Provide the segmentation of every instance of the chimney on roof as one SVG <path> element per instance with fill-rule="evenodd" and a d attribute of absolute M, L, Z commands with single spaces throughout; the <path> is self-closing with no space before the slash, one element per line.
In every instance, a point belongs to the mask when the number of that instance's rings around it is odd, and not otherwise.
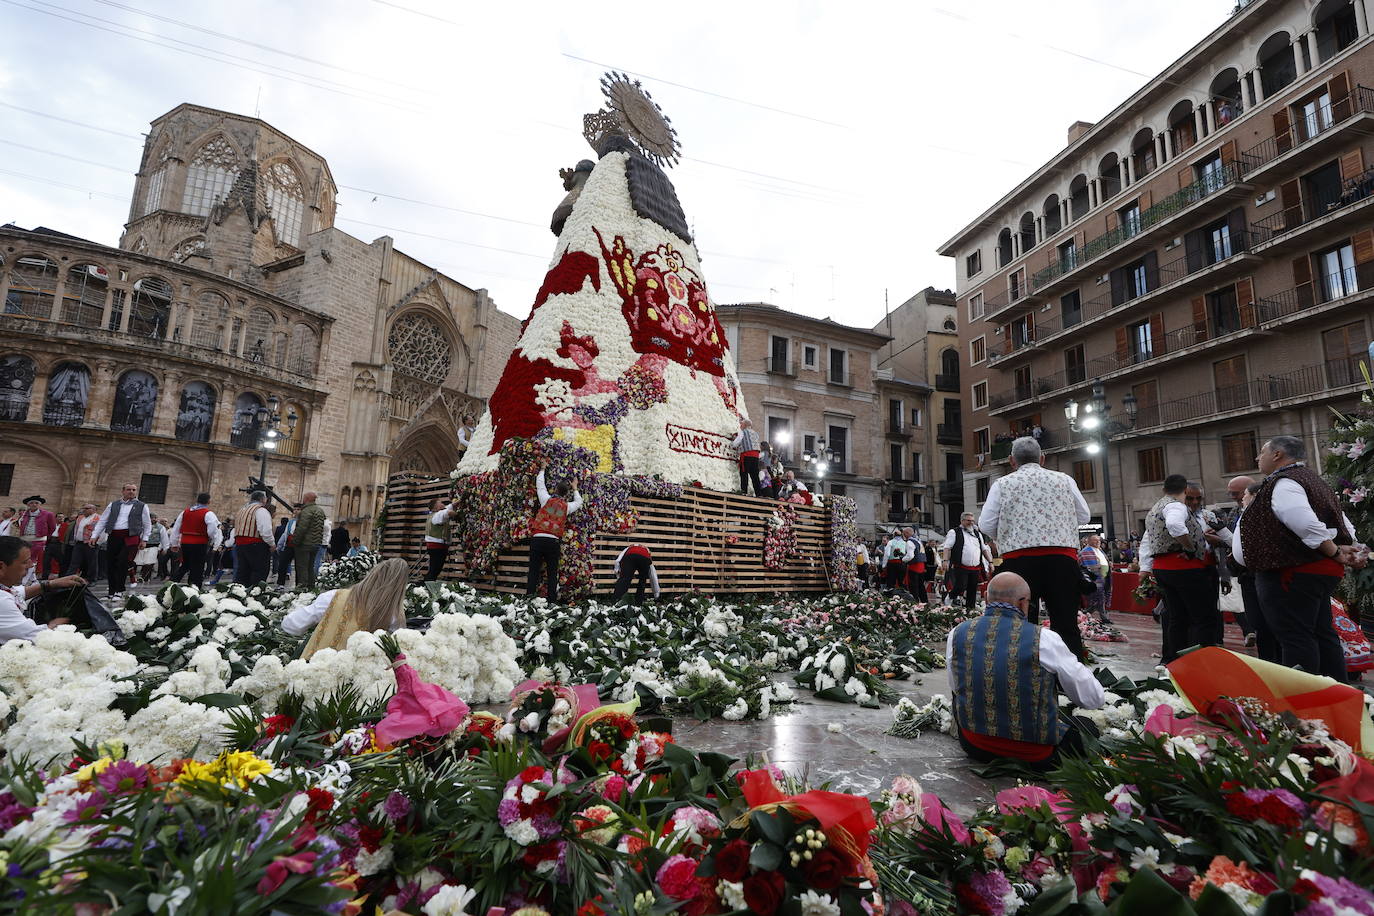
<path fill-rule="evenodd" d="M 1095 126 L 1095 122 L 1077 121 L 1068 127 L 1067 138 L 1067 145 L 1072 145 L 1092 128 Z"/>

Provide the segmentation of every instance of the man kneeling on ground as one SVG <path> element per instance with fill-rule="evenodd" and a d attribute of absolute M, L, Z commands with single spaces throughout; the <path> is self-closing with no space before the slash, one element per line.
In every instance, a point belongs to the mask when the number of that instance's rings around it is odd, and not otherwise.
<path fill-rule="evenodd" d="M 990 762 L 1002 758 L 1015 758 L 1037 768 L 1052 768 L 1059 752 L 1073 749 L 1080 739 L 1077 725 L 1060 721 L 1058 701 L 1059 688 L 1079 707 L 1094 709 L 1104 706 L 1104 688 L 1053 630 L 1030 623 L 1025 617 L 1031 594 L 1027 581 L 1015 573 L 999 573 L 988 582 L 986 608 L 981 616 L 961 623 L 952 630 L 947 641 L 947 664 L 960 743 L 968 755 L 979 762 Z"/>

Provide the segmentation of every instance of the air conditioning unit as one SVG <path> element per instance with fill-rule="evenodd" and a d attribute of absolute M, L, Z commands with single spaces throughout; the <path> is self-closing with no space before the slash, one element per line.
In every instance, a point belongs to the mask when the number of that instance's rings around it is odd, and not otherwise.
<path fill-rule="evenodd" d="M 1275 191 L 1272 189 L 1255 198 L 1254 205 L 1258 207 L 1274 200 L 1276 195 Z"/>

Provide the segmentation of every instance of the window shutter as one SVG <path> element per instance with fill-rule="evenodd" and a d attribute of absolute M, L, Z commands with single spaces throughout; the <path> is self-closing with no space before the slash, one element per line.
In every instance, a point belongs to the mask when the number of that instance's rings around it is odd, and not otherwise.
<path fill-rule="evenodd" d="M 1314 292 L 1312 278 L 1311 264 L 1308 255 L 1302 256 L 1291 261 L 1299 308 L 1305 309 L 1314 306 Z"/>
<path fill-rule="evenodd" d="M 1178 184 L 1180 189 L 1186 188 L 1194 182 L 1194 174 L 1192 166 L 1182 168 L 1177 171 Z"/>
<path fill-rule="evenodd" d="M 1119 364 L 1124 366 L 1128 364 L 1130 359 L 1130 354 L 1127 327 L 1122 326 L 1115 329 L 1116 356 Z"/>
<path fill-rule="evenodd" d="M 1249 235 L 1246 228 L 1245 212 L 1243 207 L 1232 210 L 1227 216 L 1227 223 L 1232 242 L 1232 252 L 1249 251 Z"/>
<path fill-rule="evenodd" d="M 1111 271 L 1110 276 L 1111 296 L 1113 308 L 1125 301 L 1125 268 L 1119 268 Z"/>
<path fill-rule="evenodd" d="M 1220 146 L 1219 151 L 1221 161 L 1224 166 L 1229 166 L 1237 161 L 1236 148 L 1236 141 L 1230 140 Z"/>
<path fill-rule="evenodd" d="M 1002 325 L 1003 344 L 1002 349 L 1004 354 L 1010 354 L 1012 351 L 1012 343 L 1011 324 Z"/>
<path fill-rule="evenodd" d="M 1139 206 L 1143 220 L 1145 212 L 1150 208 L 1152 201 L 1152 197 L 1150 191 L 1142 191 L 1142 192 L 1139 198 Z"/>
<path fill-rule="evenodd" d="M 1151 356 L 1159 356 L 1165 353 L 1164 326 L 1162 313 L 1158 312 L 1151 314 L 1149 321 L 1151 344 Z"/>
<path fill-rule="evenodd" d="M 1289 113 L 1285 106 L 1273 114 L 1273 124 L 1274 134 L 1277 146 L 1277 152 L 1282 155 L 1292 148 L 1293 142 L 1290 128 Z"/>
<path fill-rule="evenodd" d="M 1340 122 L 1350 117 L 1353 111 L 1351 92 L 1351 82 L 1348 69 L 1334 75 L 1327 83 L 1327 91 L 1331 100 L 1332 122 Z"/>
<path fill-rule="evenodd" d="M 1363 150 L 1357 146 L 1356 148 L 1341 156 L 1339 162 L 1340 171 L 1342 179 L 1348 181 L 1358 178 L 1364 171 Z"/>
<path fill-rule="evenodd" d="M 1252 279 L 1247 277 L 1236 281 L 1235 286 L 1235 294 L 1239 312 L 1240 324 L 1242 328 L 1248 328 L 1256 326 L 1256 310 L 1254 300 L 1254 288 Z"/>
<path fill-rule="evenodd" d="M 1295 228 L 1302 223 L 1302 207 L 1299 180 L 1295 179 L 1280 185 L 1280 199 L 1283 209 L 1285 230 Z"/>
<path fill-rule="evenodd" d="M 1146 272 L 1147 292 L 1153 292 L 1159 287 L 1160 283 L 1158 260 L 1158 254 L 1154 250 L 1147 252 L 1144 259 Z"/>
<path fill-rule="evenodd" d="M 1374 285 L 1374 229 L 1367 229 L 1352 234 L 1352 243 L 1353 253 L 1356 265 L 1356 281 L 1359 289 L 1367 289 Z"/>
<path fill-rule="evenodd" d="M 1105 228 L 1107 232 L 1113 231 L 1117 228 L 1118 222 L 1118 215 L 1114 212 L 1109 211 L 1105 215 Z"/>
<path fill-rule="evenodd" d="M 1204 244 L 1205 240 L 1205 230 L 1200 229 L 1191 231 L 1185 234 L 1185 253 L 1187 272 L 1192 273 L 1201 269 L 1205 264 Z"/>
<path fill-rule="evenodd" d="M 1205 341 L 1208 337 L 1206 300 L 1202 295 L 1191 299 L 1193 326 L 1195 334 L 1193 343 Z"/>
<path fill-rule="evenodd" d="M 1027 339 L 1032 342 L 1035 340 L 1035 324 L 1034 313 L 1032 312 L 1027 314 L 1025 318 Z"/>

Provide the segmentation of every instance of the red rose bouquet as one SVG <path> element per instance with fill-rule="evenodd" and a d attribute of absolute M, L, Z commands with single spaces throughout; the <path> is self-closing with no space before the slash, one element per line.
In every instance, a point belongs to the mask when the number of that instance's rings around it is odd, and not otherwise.
<path fill-rule="evenodd" d="M 786 797 L 767 770 L 755 770 L 742 774 L 742 790 L 749 809 L 709 841 L 699 869 L 700 876 L 714 882 L 714 893 L 725 910 L 747 909 L 762 916 L 774 916 L 787 901 L 801 900 L 803 906 L 826 911 L 883 913 L 876 887 L 876 875 L 868 856 L 869 832 L 876 826 L 870 802 L 864 797 L 819 790 Z"/>

